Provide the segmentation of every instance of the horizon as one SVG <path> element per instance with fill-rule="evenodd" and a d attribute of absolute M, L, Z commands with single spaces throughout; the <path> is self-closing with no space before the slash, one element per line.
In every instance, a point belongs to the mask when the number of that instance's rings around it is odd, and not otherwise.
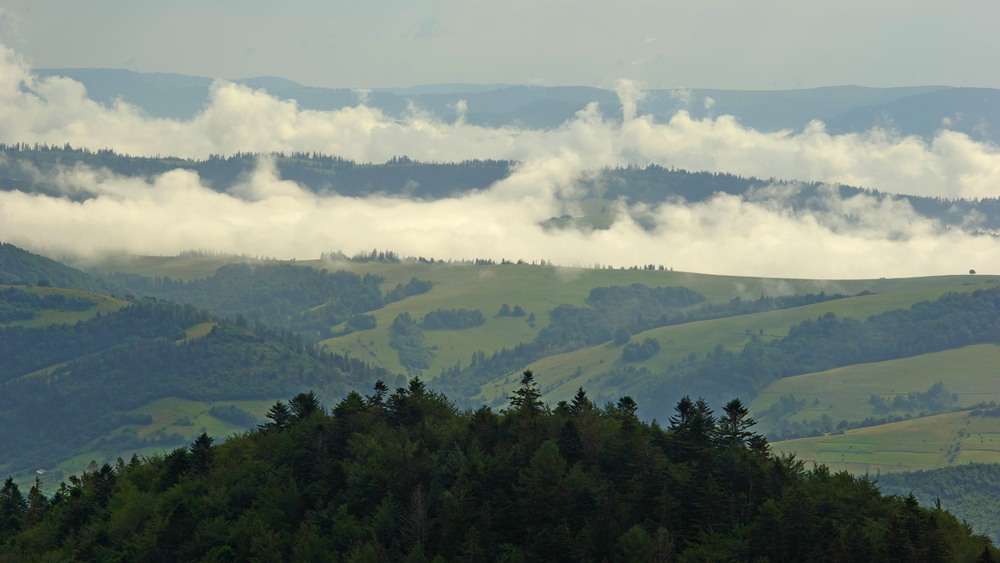
<path fill-rule="evenodd" d="M 933 0 L 897 0 L 880 3 L 776 0 L 750 5 L 734 0 L 658 4 L 637 0 L 611 5 L 593 0 L 580 4 L 549 3 L 459 4 L 438 0 L 419 5 L 332 5 L 311 0 L 292 0 L 279 6 L 260 2 L 137 4 L 99 0 L 84 4 L 31 0 L 0 1 L 0 42 L 21 52 L 36 68 L 111 68 L 221 78 L 276 76 L 313 86 L 331 88 L 404 88 L 422 84 L 493 83 L 611 87 L 620 80 L 631 80 L 645 89 L 795 90 L 845 84 L 879 87 L 942 85 L 957 87 L 1000 87 L 1000 76 L 987 72 L 1000 49 L 1000 39 L 991 28 L 1000 18 L 1000 5 L 986 0 L 965 0 L 944 5 Z M 846 28 L 851 30 L 851 41 L 843 41 Z"/>

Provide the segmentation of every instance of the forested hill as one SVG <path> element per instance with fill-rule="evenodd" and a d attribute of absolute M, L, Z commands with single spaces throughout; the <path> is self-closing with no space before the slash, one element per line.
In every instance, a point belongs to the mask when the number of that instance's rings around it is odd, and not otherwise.
<path fill-rule="evenodd" d="M 758 201 L 771 199 L 773 203 L 795 211 L 808 210 L 839 212 L 828 207 L 832 195 L 842 198 L 865 194 L 878 198 L 894 197 L 904 199 L 919 213 L 950 227 L 971 230 L 1000 230 L 1000 199 L 954 200 L 906 195 L 888 195 L 865 187 L 837 186 L 832 188 L 818 183 L 798 182 L 794 178 L 776 179 L 749 178 L 730 174 L 688 171 L 651 165 L 605 169 L 581 182 L 575 197 L 655 205 L 680 199 L 690 202 L 703 201 L 720 192 Z M 509 176 L 517 162 L 497 160 L 473 160 L 457 163 L 426 163 L 400 156 L 383 163 L 360 163 L 339 157 L 312 153 L 272 154 L 279 176 L 314 192 L 357 197 L 380 194 L 432 200 L 451 197 L 486 188 Z M 0 145 L 0 189 L 83 199 L 93 196 L 84 190 L 67 195 L 56 186 L 53 175 L 60 169 L 78 164 L 107 169 L 123 176 L 150 177 L 178 168 L 194 170 L 206 185 L 220 192 L 229 190 L 254 169 L 261 155 L 247 153 L 196 160 L 126 156 L 107 150 L 93 150 L 20 144 Z M 577 216 L 587 228 L 606 228 L 609 216 Z M 781 197 L 760 188 L 776 183 L 785 185 Z"/>
<path fill-rule="evenodd" d="M 104 459 L 124 451 L 140 451 L 151 446 L 173 446 L 185 439 L 181 435 L 153 431 L 171 426 L 170 422 L 183 417 L 184 401 L 216 402 L 275 398 L 311 388 L 325 398 L 339 398 L 353 388 L 367 388 L 377 379 L 393 379 L 385 370 L 371 367 L 355 359 L 323 352 L 304 344 L 291 333 L 215 318 L 192 307 L 146 299 L 107 314 L 99 314 L 75 324 L 51 324 L 38 327 L 0 326 L 0 424 L 5 430 L 0 436 L 0 473 L 50 468 L 74 455 L 86 453 L 90 459 Z M 257 419 L 246 412 L 233 419 L 239 409 L 227 404 L 213 410 L 213 417 L 234 421 L 234 428 L 244 429 Z M 136 411 L 156 400 L 174 401 L 155 417 L 148 411 Z"/>
<path fill-rule="evenodd" d="M 27 251 L 5 242 L 0 242 L 0 285 L 14 284 L 59 287 L 101 292 L 107 292 L 115 287 L 105 281 L 46 257 Z"/>
<path fill-rule="evenodd" d="M 883 497 L 873 481 L 771 455 L 739 400 L 730 401 L 717 416 L 702 401 L 680 401 L 667 429 L 638 420 L 630 397 L 599 409 L 583 393 L 551 410 L 542 406 L 531 373 L 526 371 L 510 408 L 499 413 L 487 409 L 459 412 L 444 396 L 428 390 L 416 377 L 390 395 L 382 384 L 368 398 L 352 392 L 329 412 L 309 393 L 272 406 L 268 423 L 218 446 L 206 435 L 165 455 L 96 467 L 66 484 L 50 499 L 33 487 L 25 494 L 9 479 L 0 490 L 0 561 L 94 560 L 189 561 L 995 561 L 1000 552 L 944 510 L 921 508 L 913 497 Z"/>

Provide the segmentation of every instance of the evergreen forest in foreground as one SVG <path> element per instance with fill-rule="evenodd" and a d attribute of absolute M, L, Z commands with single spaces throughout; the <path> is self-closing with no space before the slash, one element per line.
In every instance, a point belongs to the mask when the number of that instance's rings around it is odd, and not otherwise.
<path fill-rule="evenodd" d="M 487 408 L 459 411 L 451 401 L 414 378 L 393 393 L 380 380 L 369 397 L 353 391 L 328 412 L 311 392 L 275 403 L 267 413 L 268 422 L 216 446 L 207 434 L 164 455 L 95 467 L 65 483 L 48 499 L 34 486 L 25 496 L 9 478 L 0 490 L 0 561 L 965 561 L 994 561 L 1000 555 L 990 542 L 939 508 L 921 508 L 914 497 L 883 496 L 873 481 L 772 454 L 739 399 L 730 400 L 717 415 L 703 400 L 681 399 L 666 428 L 636 418 L 636 402 L 627 396 L 600 408 L 582 391 L 551 409 L 543 404 L 533 373 L 525 371 L 507 409 L 497 412 Z"/>

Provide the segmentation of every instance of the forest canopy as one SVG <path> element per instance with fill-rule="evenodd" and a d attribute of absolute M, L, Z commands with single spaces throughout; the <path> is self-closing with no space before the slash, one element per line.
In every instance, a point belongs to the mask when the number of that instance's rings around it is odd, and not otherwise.
<path fill-rule="evenodd" d="M 533 374 L 526 370 L 507 410 L 458 410 L 451 401 L 416 378 L 392 393 L 380 380 L 369 397 L 353 392 L 328 411 L 311 392 L 274 404 L 265 423 L 218 446 L 204 433 L 189 446 L 158 456 L 102 465 L 64 483 L 50 499 L 40 494 L 37 483 L 25 496 L 9 478 L 0 491 L 0 561 L 82 560 L 293 561 L 345 560 L 468 561 L 667 561 L 671 560 L 846 561 L 990 561 L 999 555 L 991 543 L 941 509 L 921 508 L 913 497 L 883 496 L 874 481 L 772 455 L 741 401 L 733 399 L 717 414 L 703 400 L 681 399 L 667 428 L 638 420 L 631 397 L 598 407 L 581 388 L 573 399 L 551 408 L 541 402 Z"/>

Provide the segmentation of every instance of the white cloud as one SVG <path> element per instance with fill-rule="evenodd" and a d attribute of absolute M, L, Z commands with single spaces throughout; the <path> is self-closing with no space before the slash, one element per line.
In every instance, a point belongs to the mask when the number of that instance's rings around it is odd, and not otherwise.
<path fill-rule="evenodd" d="M 721 194 L 701 203 L 628 208 L 608 231 L 544 230 L 538 222 L 565 212 L 565 200 L 575 194 L 577 180 L 598 167 L 636 162 L 757 176 L 852 184 L 892 192 L 942 196 L 995 196 L 1000 194 L 1000 155 L 996 147 L 975 142 L 959 132 L 941 131 L 931 142 L 874 131 L 865 134 L 831 135 L 817 121 L 801 132 L 760 133 L 728 116 L 699 120 L 682 111 L 665 124 L 635 113 L 634 101 L 642 94 L 629 83 L 620 84 L 626 119 L 621 123 L 605 119 L 593 104 L 560 128 L 545 131 L 472 126 L 460 119 L 448 124 L 415 111 L 398 121 L 364 105 L 335 111 L 311 111 L 236 84 L 217 82 L 204 111 L 188 122 L 147 118 L 126 103 L 107 108 L 88 100 L 82 85 L 63 78 L 36 79 L 17 54 L 4 48 L 0 52 L 0 141 L 108 148 L 135 155 L 172 155 L 195 158 L 238 152 L 313 151 L 376 163 L 404 153 L 417 160 L 452 161 L 474 158 L 514 159 L 522 162 L 512 176 L 483 191 L 437 201 L 415 201 L 399 197 L 354 198 L 318 195 L 275 176 L 273 164 L 264 158 L 257 170 L 229 193 L 214 192 L 191 171 L 177 170 L 149 179 L 126 178 L 80 167 L 63 171 L 54 181 L 65 193 L 94 194 L 86 200 L 0 191 L 0 238 L 38 250 L 60 253 L 120 250 L 149 254 L 205 249 L 282 257 L 310 258 L 328 250 L 361 251 L 375 247 L 437 258 L 505 257 L 583 265 L 662 264 L 683 270 L 762 276 L 861 277 L 924 275 L 987 270 L 998 247 L 992 238 L 942 230 L 898 201 L 878 201 L 862 196 L 839 201 L 830 191 L 825 212 L 794 215 L 775 202 L 789 186 L 762 188 L 750 202 Z M 655 226 L 646 229 L 632 218 L 641 216 Z"/>

